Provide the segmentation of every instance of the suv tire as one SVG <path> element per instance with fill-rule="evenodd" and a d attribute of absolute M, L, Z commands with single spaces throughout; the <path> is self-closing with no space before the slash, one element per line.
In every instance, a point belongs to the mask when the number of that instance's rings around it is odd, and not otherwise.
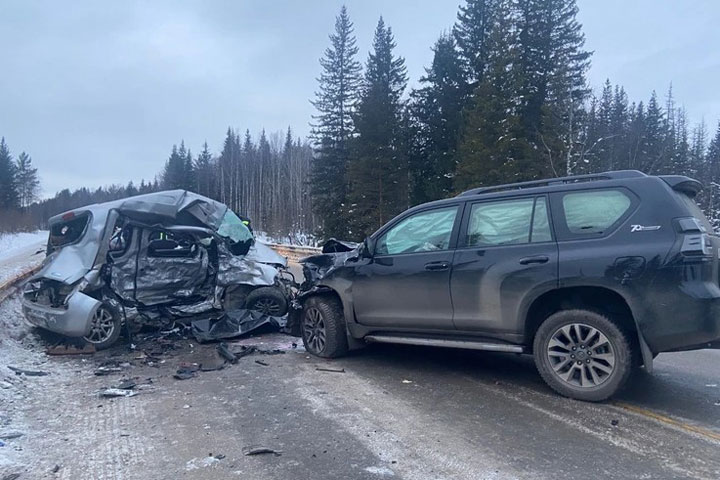
<path fill-rule="evenodd" d="M 595 402 L 605 400 L 617 392 L 625 383 L 631 374 L 633 363 L 633 354 L 630 341 L 626 333 L 606 315 L 593 311 L 578 309 L 560 311 L 548 317 L 540 326 L 536 333 L 533 345 L 535 364 L 541 376 L 552 389 L 564 396 L 580 400 Z"/>
<path fill-rule="evenodd" d="M 98 308 L 91 321 L 91 330 L 89 334 L 83 337 L 86 342 L 94 345 L 96 350 L 102 350 L 110 347 L 117 342 L 122 332 L 122 326 L 121 315 L 116 307 L 107 302 L 103 302 Z"/>
<path fill-rule="evenodd" d="M 307 351 L 315 355 L 326 358 L 335 358 L 346 354 L 348 350 L 348 342 L 342 305 L 337 298 L 329 296 L 315 296 L 310 298 L 304 303 L 301 324 L 303 343 Z"/>
<path fill-rule="evenodd" d="M 256 288 L 247 295 L 245 302 L 247 309 L 256 311 L 268 315 L 281 317 L 288 313 L 288 300 L 279 287 L 272 286 L 270 287 L 264 287 Z"/>

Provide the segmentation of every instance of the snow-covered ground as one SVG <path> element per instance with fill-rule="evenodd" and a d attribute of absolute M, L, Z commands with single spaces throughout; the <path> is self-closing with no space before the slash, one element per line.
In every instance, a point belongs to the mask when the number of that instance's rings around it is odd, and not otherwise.
<path fill-rule="evenodd" d="M 47 230 L 27 233 L 0 234 L 0 286 L 15 276 L 37 265 L 43 260 L 45 247 L 48 236 Z"/>

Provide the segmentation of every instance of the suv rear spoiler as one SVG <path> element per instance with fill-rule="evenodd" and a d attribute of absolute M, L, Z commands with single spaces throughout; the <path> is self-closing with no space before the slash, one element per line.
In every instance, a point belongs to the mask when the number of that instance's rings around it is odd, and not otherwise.
<path fill-rule="evenodd" d="M 663 175 L 659 177 L 669 185 L 672 189 L 686 194 L 691 198 L 693 198 L 701 191 L 703 187 L 702 183 L 697 180 L 685 176 L 673 175 Z"/>

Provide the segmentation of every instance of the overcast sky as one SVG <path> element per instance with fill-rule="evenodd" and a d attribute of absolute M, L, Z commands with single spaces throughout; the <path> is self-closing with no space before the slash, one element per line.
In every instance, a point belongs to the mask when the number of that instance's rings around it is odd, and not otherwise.
<path fill-rule="evenodd" d="M 44 196 L 50 196 L 60 189 L 151 179 L 161 168 L 172 146 L 183 139 L 196 154 L 206 139 L 214 153 L 220 149 L 228 125 L 255 133 L 264 128 L 270 132 L 292 127 L 296 134 L 307 135 L 320 58 L 342 2 L 334 0 L 156 1 L 72 1 L 0 0 L 0 130 L 15 156 L 23 150 L 29 152 L 40 171 Z M 704 118 L 713 132 L 720 116 L 720 2 L 713 0 L 578 0 L 588 48 L 595 51 L 589 80 L 596 89 L 608 78 L 625 86 L 632 100 L 646 100 L 654 88 L 663 98 L 671 81 L 677 101 L 686 107 L 693 122 Z M 395 33 L 398 54 L 405 56 L 412 85 L 431 61 L 431 47 L 438 35 L 452 26 L 460 0 L 346 0 L 364 61 L 378 17 L 382 14 Z"/>

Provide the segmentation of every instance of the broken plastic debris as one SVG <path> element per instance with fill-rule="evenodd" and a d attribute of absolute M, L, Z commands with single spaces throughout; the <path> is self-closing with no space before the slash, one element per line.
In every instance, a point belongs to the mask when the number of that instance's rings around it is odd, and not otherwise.
<path fill-rule="evenodd" d="M 222 343 L 217 346 L 217 350 L 218 354 L 226 360 L 233 364 L 237 362 L 238 358 L 234 353 L 229 350 L 227 344 Z"/>
<path fill-rule="evenodd" d="M 49 372 L 41 371 L 28 370 L 12 366 L 8 366 L 9 369 L 13 371 L 18 375 L 33 376 L 45 376 L 49 375 Z"/>
<path fill-rule="evenodd" d="M 268 447 L 260 446 L 247 446 L 242 449 L 244 455 L 249 456 L 253 455 L 268 454 L 272 454 L 279 457 L 282 453 L 282 451 L 273 449 Z"/>
<path fill-rule="evenodd" d="M 0 440 L 10 440 L 22 437 L 24 434 L 20 432 L 11 431 L 11 432 L 0 433 Z"/>
<path fill-rule="evenodd" d="M 410 380 L 404 379 L 402 381 L 403 384 L 409 384 L 414 383 Z"/>
<path fill-rule="evenodd" d="M 131 397 L 139 394 L 131 390 L 125 390 L 117 388 L 108 388 L 100 393 L 100 396 L 105 398 L 124 397 Z"/>
<path fill-rule="evenodd" d="M 321 367 L 317 367 L 316 370 L 317 371 L 329 372 L 336 373 L 345 373 L 345 369 L 343 368 L 338 369 Z"/>
<path fill-rule="evenodd" d="M 267 324 L 279 329 L 286 325 L 286 321 L 283 317 L 268 316 L 255 311 L 241 309 L 227 312 L 219 318 L 211 319 L 202 319 L 191 322 L 192 332 L 198 341 L 204 342 L 229 338 L 236 337 L 256 329 Z"/>
<path fill-rule="evenodd" d="M 255 360 L 255 363 L 263 366 L 269 366 L 269 364 L 261 360 Z"/>

